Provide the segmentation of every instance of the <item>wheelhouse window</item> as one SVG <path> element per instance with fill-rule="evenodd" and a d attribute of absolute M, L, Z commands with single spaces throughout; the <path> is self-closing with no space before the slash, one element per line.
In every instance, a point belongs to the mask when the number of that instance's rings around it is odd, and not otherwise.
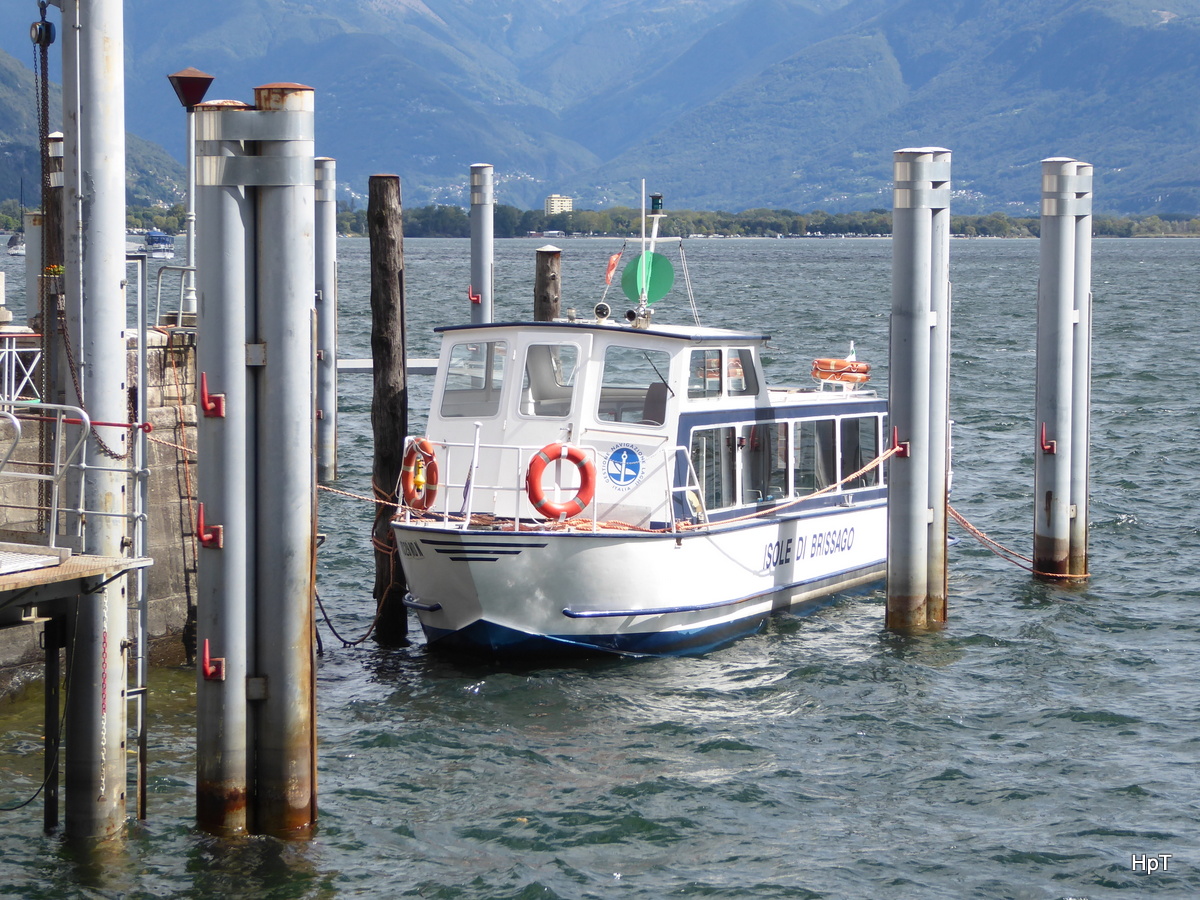
<path fill-rule="evenodd" d="M 727 383 L 729 394 L 738 396 L 747 395 L 753 395 L 758 393 L 758 385 L 753 362 L 753 352 L 747 348 L 726 350 L 727 363 L 726 368 Z"/>
<path fill-rule="evenodd" d="M 523 414 L 538 417 L 566 417 L 571 411 L 580 348 L 573 344 L 534 344 L 527 349 L 522 386 L 520 410 Z"/>
<path fill-rule="evenodd" d="M 688 397 L 693 399 L 716 398 L 724 393 L 731 396 L 753 395 L 758 393 L 758 384 L 753 362 L 753 351 L 747 348 L 726 349 L 707 348 L 692 350 L 689 358 Z"/>
<path fill-rule="evenodd" d="M 671 390 L 668 383 L 670 359 L 669 352 L 614 345 L 606 349 L 597 416 L 599 420 L 646 425 L 662 425 L 665 421 L 666 406 Z"/>
<path fill-rule="evenodd" d="M 499 412 L 503 384 L 507 342 L 503 341 L 459 343 L 452 347 L 440 408 L 442 417 L 474 417 L 481 418 L 494 416 Z"/>

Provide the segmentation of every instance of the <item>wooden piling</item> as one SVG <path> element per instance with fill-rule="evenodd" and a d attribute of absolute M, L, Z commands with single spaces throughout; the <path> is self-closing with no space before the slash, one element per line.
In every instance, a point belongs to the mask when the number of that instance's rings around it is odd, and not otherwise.
<path fill-rule="evenodd" d="M 534 299 L 534 321 L 552 321 L 559 317 L 561 304 L 561 249 L 548 245 L 537 249 L 536 253 Z"/>
<path fill-rule="evenodd" d="M 377 504 L 372 538 L 375 549 L 376 576 L 373 595 L 377 603 L 376 640 L 383 644 L 404 644 L 407 638 L 407 612 L 403 604 L 406 584 L 390 523 L 395 512 L 407 430 L 407 400 L 402 213 L 400 181 L 397 175 L 370 176 L 367 217 L 370 248 L 370 302 L 372 314 L 371 346 L 373 362 L 372 422 L 374 442 L 372 481 Z"/>

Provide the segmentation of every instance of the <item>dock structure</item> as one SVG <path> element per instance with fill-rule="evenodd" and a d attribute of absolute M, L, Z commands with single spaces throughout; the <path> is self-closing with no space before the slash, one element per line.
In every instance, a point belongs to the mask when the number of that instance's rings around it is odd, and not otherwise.
<path fill-rule="evenodd" d="M 1033 555 L 1035 574 L 1047 578 L 1087 577 L 1090 399 L 1092 176 L 1093 166 L 1070 158 L 1054 157 L 1042 161 L 1040 268 L 1037 301 L 1037 354 L 1035 420 L 1034 524 Z"/>
<path fill-rule="evenodd" d="M 948 387 L 950 309 L 949 252 L 950 151 L 940 148 L 912 148 L 894 152 L 893 269 L 889 372 L 889 415 L 896 452 L 889 470 L 887 580 L 887 628 L 900 630 L 919 629 L 946 621 L 946 567 L 949 428 Z"/>

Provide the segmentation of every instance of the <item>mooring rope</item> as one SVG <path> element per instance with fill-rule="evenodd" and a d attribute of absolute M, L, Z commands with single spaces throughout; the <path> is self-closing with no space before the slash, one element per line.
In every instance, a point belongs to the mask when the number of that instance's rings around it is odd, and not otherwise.
<path fill-rule="evenodd" d="M 964 529 L 997 556 L 1039 577 L 1066 579 L 1086 579 L 1090 573 L 1077 574 L 1073 573 L 1058 573 L 1041 571 L 1036 568 L 1033 559 L 1003 545 L 989 536 L 970 522 L 957 510 L 952 505 L 947 505 L 948 512 Z"/>

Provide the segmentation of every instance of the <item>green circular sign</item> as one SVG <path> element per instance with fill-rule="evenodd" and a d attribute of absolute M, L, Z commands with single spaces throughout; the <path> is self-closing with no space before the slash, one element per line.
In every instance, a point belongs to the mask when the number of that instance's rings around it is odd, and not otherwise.
<path fill-rule="evenodd" d="M 661 254 L 652 252 L 644 252 L 625 266 L 621 280 L 622 290 L 631 301 L 637 303 L 644 293 L 647 303 L 653 303 L 666 295 L 674 284 L 675 272 L 670 260 Z"/>

